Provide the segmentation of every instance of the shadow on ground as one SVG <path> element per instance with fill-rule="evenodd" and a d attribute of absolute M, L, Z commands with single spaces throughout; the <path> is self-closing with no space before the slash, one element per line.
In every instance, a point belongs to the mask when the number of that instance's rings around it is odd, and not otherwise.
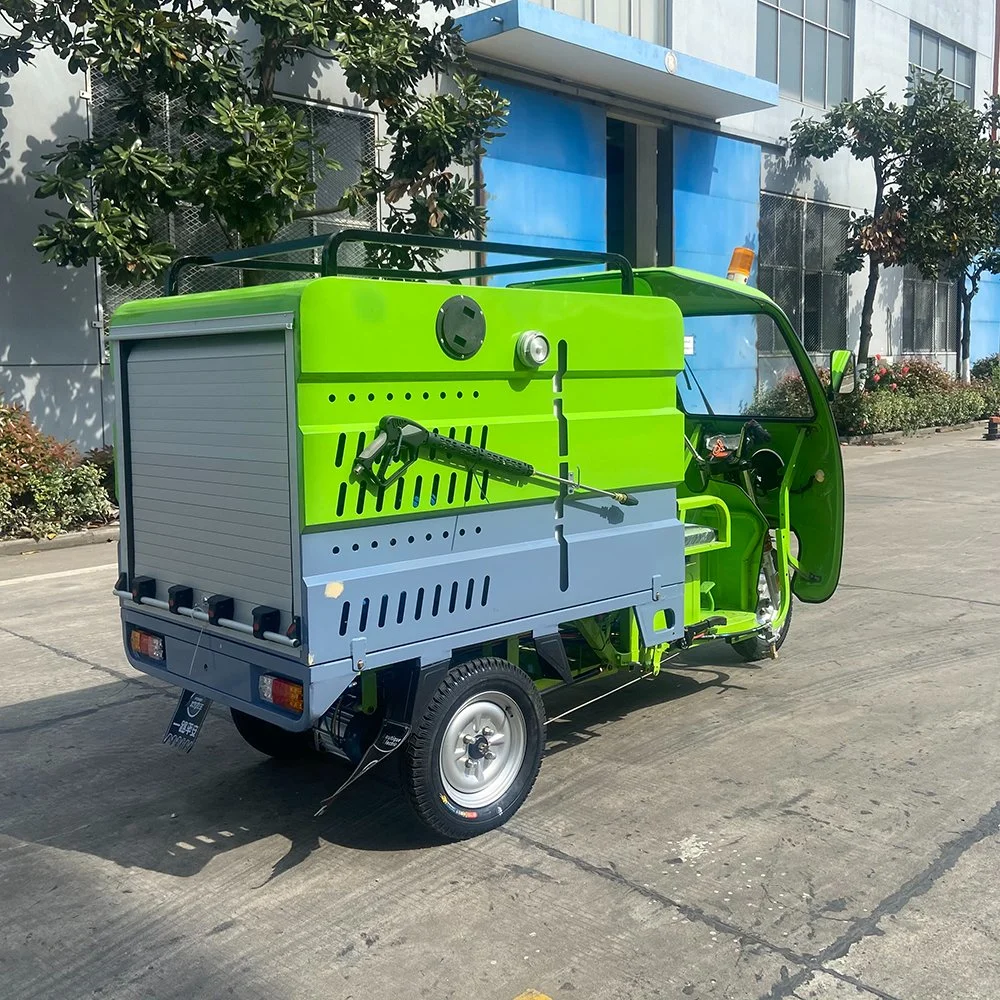
<path fill-rule="evenodd" d="M 8 763 L 0 780 L 0 833 L 19 841 L 93 855 L 126 867 L 136 867 L 184 877 L 199 873 L 215 855 L 278 835 L 290 845 L 271 873 L 271 879 L 301 863 L 325 842 L 361 851 L 392 852 L 419 850 L 435 843 L 414 818 L 402 797 L 395 763 L 392 759 L 350 788 L 322 818 L 313 818 L 317 807 L 349 774 L 346 763 L 321 755 L 291 765 L 265 759 L 243 744 L 224 709 L 213 708 L 196 748 L 188 756 L 159 742 L 174 705 L 174 691 L 142 683 L 105 686 L 131 692 L 131 698 L 115 700 L 115 691 L 95 688 L 48 698 L 36 726 L 19 728 L 19 706 L 0 708 L 0 736 Z M 632 678 L 620 673 L 556 693 L 548 701 L 550 718 L 601 695 L 607 696 L 550 725 L 547 754 L 564 753 L 599 737 L 607 726 L 633 712 L 713 688 L 732 688 L 731 673 L 754 668 L 735 662 L 722 668 L 705 664 L 704 654 L 678 670 L 673 662 L 656 680 L 645 680 L 618 691 L 612 690 Z M 713 652 L 715 659 L 729 659 L 728 650 Z M 111 700 L 114 705 L 96 709 L 92 706 Z"/>

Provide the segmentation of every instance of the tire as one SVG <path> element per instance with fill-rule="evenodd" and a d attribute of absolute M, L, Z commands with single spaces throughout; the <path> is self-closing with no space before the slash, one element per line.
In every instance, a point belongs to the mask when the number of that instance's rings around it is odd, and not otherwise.
<path fill-rule="evenodd" d="M 761 635 L 757 634 L 746 639 L 731 643 L 732 647 L 742 659 L 748 662 L 756 662 L 770 658 L 771 646 Z M 791 598 L 785 618 L 777 632 L 776 641 L 774 645 L 775 650 L 779 650 L 783 644 L 790 629 L 794 602 Z"/>
<path fill-rule="evenodd" d="M 499 827 L 517 811 L 529 793 L 539 772 L 545 739 L 545 719 L 541 698 L 528 675 L 505 660 L 484 657 L 452 667 L 437 689 L 403 749 L 401 768 L 403 785 L 409 801 L 419 819 L 435 833 L 449 840 L 466 839 Z"/>
<path fill-rule="evenodd" d="M 237 730 L 246 743 L 259 752 L 278 760 L 297 760 L 309 755 L 313 748 L 310 732 L 294 732 L 286 730 L 274 724 L 231 708 L 232 719 Z"/>

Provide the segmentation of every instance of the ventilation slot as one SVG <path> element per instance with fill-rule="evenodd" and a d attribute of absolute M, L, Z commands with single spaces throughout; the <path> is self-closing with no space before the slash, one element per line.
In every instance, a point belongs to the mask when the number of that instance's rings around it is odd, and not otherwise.
<path fill-rule="evenodd" d="M 385 625 L 387 617 L 389 601 L 388 595 L 383 595 L 381 600 L 378 621 L 378 627 L 382 629 Z"/>
<path fill-rule="evenodd" d="M 486 607 L 488 602 L 490 583 L 490 576 L 488 575 L 484 577 L 482 589 L 481 602 L 481 606 Z"/>
<path fill-rule="evenodd" d="M 345 636 L 348 630 L 350 615 L 350 602 L 345 602 L 343 608 L 340 622 L 339 633 L 341 636 Z"/>
<path fill-rule="evenodd" d="M 418 622 L 421 618 L 423 609 L 424 595 L 425 593 L 424 588 L 419 588 L 417 593 L 414 612 L 414 619 Z"/>
<path fill-rule="evenodd" d="M 475 586 L 475 580 L 471 579 L 468 581 L 465 605 L 466 610 L 470 610 L 472 606 L 473 602 Z"/>
<path fill-rule="evenodd" d="M 485 470 L 482 472 L 480 498 L 484 500 L 487 499 L 487 489 L 489 477 L 489 472 Z M 481 439 L 480 448 L 486 449 L 488 434 L 488 428 L 484 426 L 481 433 Z"/>

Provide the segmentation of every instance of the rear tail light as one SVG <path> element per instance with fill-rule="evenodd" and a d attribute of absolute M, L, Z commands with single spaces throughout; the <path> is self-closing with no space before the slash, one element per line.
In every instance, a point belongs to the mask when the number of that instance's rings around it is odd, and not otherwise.
<path fill-rule="evenodd" d="M 260 698 L 266 702 L 299 714 L 303 711 L 303 684 L 271 675 L 264 674 L 259 679 L 258 689 Z"/>
<path fill-rule="evenodd" d="M 132 629 L 129 638 L 129 647 L 133 653 L 150 659 L 164 661 L 164 641 L 162 637 L 139 629 Z"/>

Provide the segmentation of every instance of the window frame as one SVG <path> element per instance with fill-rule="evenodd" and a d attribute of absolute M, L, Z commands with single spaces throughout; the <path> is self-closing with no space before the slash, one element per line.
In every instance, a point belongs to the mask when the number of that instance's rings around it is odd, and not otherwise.
<path fill-rule="evenodd" d="M 909 266 L 903 269 L 901 293 L 899 356 L 908 358 L 921 357 L 939 358 L 957 355 L 959 348 L 960 332 L 958 326 L 958 281 L 925 279 L 915 267 Z M 930 310 L 930 347 L 922 347 L 917 345 L 917 297 L 920 293 L 929 296 Z M 943 331 L 940 325 L 943 317 Z"/>
<path fill-rule="evenodd" d="M 824 22 L 820 23 L 808 15 L 809 0 L 757 0 L 757 19 L 756 26 L 758 42 L 756 53 L 755 76 L 778 85 L 781 98 L 807 106 L 825 109 L 852 98 L 855 15 L 856 7 L 855 0 L 848 0 L 848 21 L 846 32 L 830 26 L 830 4 L 836 0 L 823 0 L 825 12 Z M 801 38 L 798 56 L 798 92 L 786 91 L 781 85 L 782 22 L 786 17 L 798 21 Z M 809 46 L 810 28 L 823 31 L 823 100 L 821 104 L 806 96 L 806 83 L 808 68 L 806 56 Z M 831 101 L 830 48 L 831 35 L 846 43 L 847 55 L 844 70 L 846 76 L 844 91 L 837 100 Z M 776 20 L 774 35 L 775 39 L 772 80 L 770 65 L 763 73 L 759 41 L 762 9 L 772 12 Z"/>
<path fill-rule="evenodd" d="M 790 324 L 803 349 L 810 358 L 815 359 L 828 356 L 831 350 L 847 349 L 849 344 L 850 288 L 848 276 L 836 270 L 833 265 L 836 255 L 828 242 L 830 217 L 834 211 L 849 217 L 849 209 L 845 206 L 819 200 L 761 191 L 761 220 L 758 227 L 759 254 L 758 259 L 758 287 L 767 294 L 784 310 L 784 304 L 773 295 L 780 274 L 795 285 L 795 304 L 786 312 Z M 807 296 L 807 285 L 811 277 L 818 286 L 820 295 L 818 314 L 821 318 L 831 313 L 824 306 L 829 287 L 829 278 L 836 278 L 840 286 L 837 295 L 843 300 L 842 327 L 834 332 L 818 328 L 818 343 L 814 348 L 806 344 L 806 320 L 810 302 Z M 784 239 L 776 239 L 775 245 L 796 249 L 797 262 L 793 263 L 774 257 L 766 243 L 765 199 L 773 199 L 794 214 L 796 233 L 786 232 Z M 810 240 L 810 225 L 819 233 L 819 243 Z M 761 272 L 770 273 L 770 285 L 761 280 Z"/>
<path fill-rule="evenodd" d="M 911 81 L 915 81 L 918 75 L 932 77 L 940 71 L 942 79 L 952 85 L 953 96 L 971 106 L 975 105 L 976 51 L 917 22 L 911 20 L 909 24 L 908 74 Z M 938 65 L 935 69 L 913 62 L 915 32 L 919 43 L 917 47 L 922 61 L 926 42 L 930 41 L 935 44 L 937 53 L 936 61 Z M 958 81 L 959 53 L 968 58 L 970 76 L 968 84 Z M 952 70 L 950 76 L 941 65 L 941 51 L 942 43 L 952 48 Z M 965 92 L 960 97 L 959 89 Z"/>

